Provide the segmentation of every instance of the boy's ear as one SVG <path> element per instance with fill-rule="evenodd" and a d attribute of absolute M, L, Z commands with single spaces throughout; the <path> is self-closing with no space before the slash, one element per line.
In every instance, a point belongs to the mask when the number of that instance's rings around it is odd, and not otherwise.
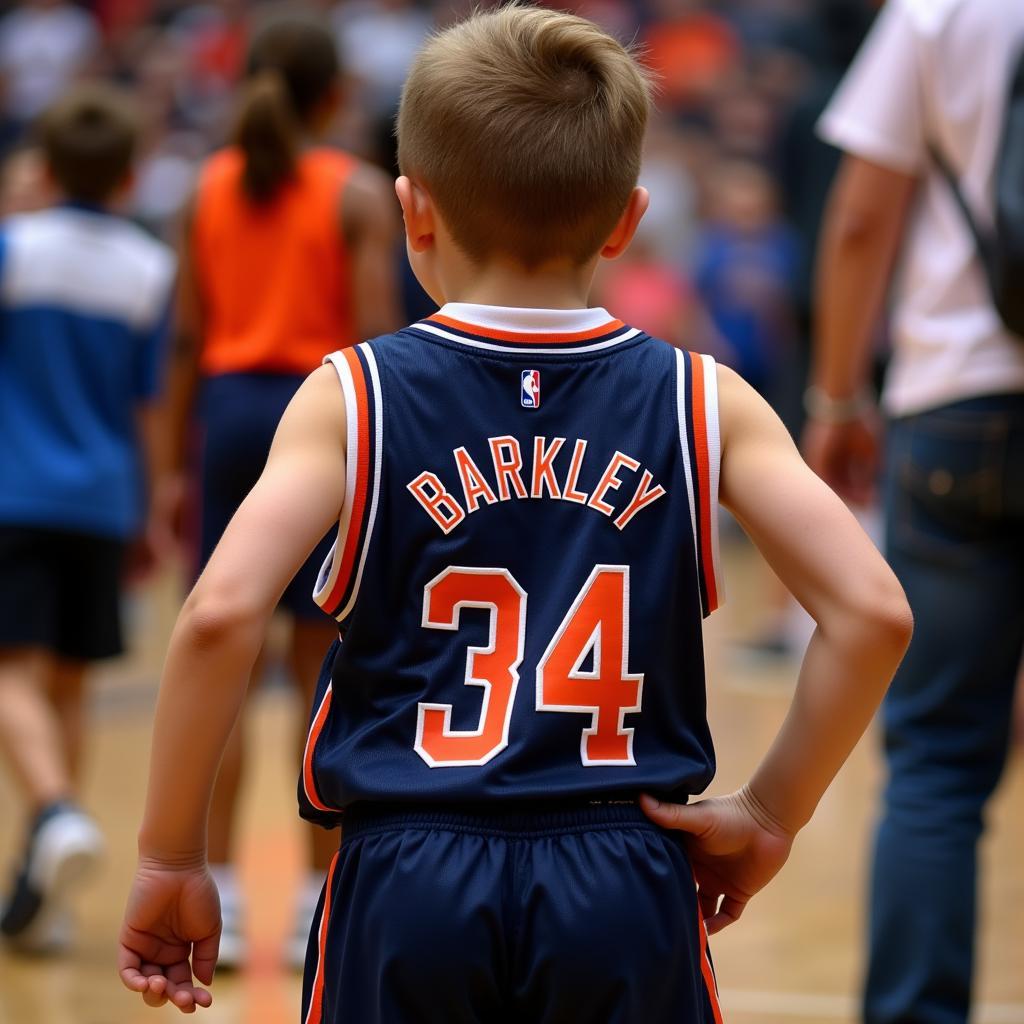
<path fill-rule="evenodd" d="M 409 247 L 414 252 L 424 252 L 433 245 L 435 230 L 435 215 L 432 199 L 424 189 L 404 174 L 396 180 L 395 190 L 402 209 L 406 235 Z"/>
<path fill-rule="evenodd" d="M 645 188 L 637 186 L 633 190 L 624 210 L 611 234 L 606 241 L 600 252 L 601 257 L 614 260 L 624 252 L 632 240 L 639 224 L 649 205 L 649 193 Z"/>

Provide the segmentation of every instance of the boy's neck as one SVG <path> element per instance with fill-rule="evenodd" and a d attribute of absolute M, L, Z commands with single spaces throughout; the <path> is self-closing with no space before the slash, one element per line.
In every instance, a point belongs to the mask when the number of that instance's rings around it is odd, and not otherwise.
<path fill-rule="evenodd" d="M 462 281 L 452 282 L 446 294 L 447 301 L 522 308 L 563 309 L 579 309 L 587 307 L 594 267 L 590 265 L 579 267 L 560 265 L 528 269 L 513 264 L 497 262 L 475 267 Z"/>

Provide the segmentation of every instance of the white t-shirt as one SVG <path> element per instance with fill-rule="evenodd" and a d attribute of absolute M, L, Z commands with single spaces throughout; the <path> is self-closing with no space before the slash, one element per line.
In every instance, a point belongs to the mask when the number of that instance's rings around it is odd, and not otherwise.
<path fill-rule="evenodd" d="M 882 401 L 889 414 L 901 416 L 984 394 L 1024 391 L 1024 342 L 1007 334 L 996 314 L 972 237 L 947 183 L 928 155 L 929 144 L 936 146 L 959 175 L 961 189 L 980 224 L 992 223 L 994 166 L 1011 75 L 1024 43 L 1024 2 L 1001 0 L 887 0 L 869 37 L 820 122 L 820 136 L 844 151 L 882 166 L 922 177 L 921 193 L 908 228 L 893 309 L 894 352 Z"/>

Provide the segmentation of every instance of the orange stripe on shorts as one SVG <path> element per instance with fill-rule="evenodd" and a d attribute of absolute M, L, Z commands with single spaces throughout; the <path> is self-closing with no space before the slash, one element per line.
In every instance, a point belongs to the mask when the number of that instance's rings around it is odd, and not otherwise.
<path fill-rule="evenodd" d="M 700 949 L 701 969 L 709 1001 L 711 1006 L 715 1024 L 724 1024 L 718 998 L 717 985 L 708 952 L 708 938 L 698 898 L 697 905 L 697 913 Z"/>
<path fill-rule="evenodd" d="M 305 1024 L 321 1024 L 323 1010 L 324 968 L 326 956 L 326 945 L 329 928 L 333 879 L 339 854 L 335 853 L 329 869 L 325 886 L 323 907 L 318 928 L 318 959 L 309 1008 L 306 1017 Z"/>

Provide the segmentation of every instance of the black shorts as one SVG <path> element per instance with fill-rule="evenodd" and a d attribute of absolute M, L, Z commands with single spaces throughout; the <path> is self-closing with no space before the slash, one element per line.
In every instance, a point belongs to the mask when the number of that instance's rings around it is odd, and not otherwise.
<path fill-rule="evenodd" d="M 0 647 L 38 647 L 67 660 L 88 661 L 116 656 L 123 651 L 120 608 L 124 546 L 120 539 L 55 529 L 0 525 Z"/>

